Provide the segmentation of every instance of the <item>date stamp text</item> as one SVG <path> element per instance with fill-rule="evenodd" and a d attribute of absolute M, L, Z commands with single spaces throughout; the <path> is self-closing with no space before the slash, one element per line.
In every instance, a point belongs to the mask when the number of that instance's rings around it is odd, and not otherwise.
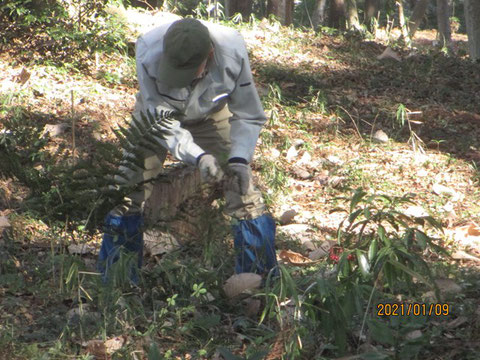
<path fill-rule="evenodd" d="M 446 303 L 379 303 L 376 307 L 376 312 L 377 316 L 389 317 L 392 316 L 447 316 L 450 314 L 450 305 Z"/>

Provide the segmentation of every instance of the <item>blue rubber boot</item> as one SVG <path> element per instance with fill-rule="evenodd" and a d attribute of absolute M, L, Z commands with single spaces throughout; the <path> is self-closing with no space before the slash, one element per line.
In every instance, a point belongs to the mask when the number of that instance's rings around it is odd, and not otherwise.
<path fill-rule="evenodd" d="M 108 214 L 105 220 L 105 231 L 102 242 L 98 260 L 98 270 L 102 273 L 102 277 L 105 282 L 109 280 L 109 271 L 113 264 L 119 259 L 121 248 L 128 253 L 132 253 L 137 256 L 137 264 L 132 266 L 129 273 L 130 280 L 134 283 L 138 285 L 139 278 L 138 273 L 142 265 L 143 253 L 143 233 L 141 230 L 143 223 L 143 218 L 141 214 L 118 216 Z"/>
<path fill-rule="evenodd" d="M 250 220 L 241 220 L 236 224 L 232 226 L 234 238 L 234 246 L 236 253 L 235 273 L 253 272 L 259 274 L 267 274 L 273 269 L 273 276 L 278 274 L 277 263 L 275 249 L 275 234 L 276 226 L 274 221 L 269 214 L 265 214 L 257 218 Z"/>

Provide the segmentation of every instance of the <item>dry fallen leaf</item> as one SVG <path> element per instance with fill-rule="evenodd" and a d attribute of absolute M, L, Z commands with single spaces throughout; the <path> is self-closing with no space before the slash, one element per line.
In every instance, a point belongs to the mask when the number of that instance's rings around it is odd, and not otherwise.
<path fill-rule="evenodd" d="M 456 260 L 470 260 L 478 262 L 480 262 L 480 258 L 477 257 L 467 253 L 467 252 L 460 250 L 458 251 L 457 251 L 452 254 L 452 258 Z"/>
<path fill-rule="evenodd" d="M 94 253 L 95 250 L 93 246 L 88 245 L 84 244 L 72 244 L 68 246 L 68 252 L 73 255 L 81 255 L 90 254 Z"/>
<path fill-rule="evenodd" d="M 79 317 L 84 316 L 88 311 L 89 313 L 90 308 L 88 304 L 82 304 L 81 306 L 74 308 L 70 309 L 67 313 L 67 318 L 70 320 L 75 317 L 77 316 Z"/>
<path fill-rule="evenodd" d="M 97 359 L 109 359 L 110 355 L 122 348 L 126 341 L 126 336 L 115 337 L 107 340 L 105 342 L 101 340 L 91 340 L 86 343 L 86 352 L 92 355 Z"/>
<path fill-rule="evenodd" d="M 390 58 L 396 60 L 400 62 L 401 61 L 401 57 L 394 51 L 389 47 L 387 47 L 383 52 L 381 55 L 377 56 L 378 61 L 379 60 L 386 59 Z"/>
<path fill-rule="evenodd" d="M 480 227 L 474 223 L 471 224 L 455 228 L 448 230 L 448 233 L 453 237 L 455 241 L 462 245 L 467 246 L 478 247 L 478 244 L 480 244 Z"/>
<path fill-rule="evenodd" d="M 425 217 L 429 215 L 427 211 L 422 207 L 421 206 L 411 205 L 413 206 L 409 206 L 404 212 L 405 215 L 412 217 L 418 218 Z"/>
<path fill-rule="evenodd" d="M 293 144 L 288 150 L 286 156 L 286 160 L 288 161 L 292 161 L 298 155 L 298 151 L 297 151 L 295 146 Z"/>
<path fill-rule="evenodd" d="M 104 342 L 101 340 L 91 340 L 86 343 L 86 352 L 95 357 L 95 359 L 103 359 L 107 358 L 105 346 Z"/>
<path fill-rule="evenodd" d="M 122 348 L 126 341 L 126 337 L 124 336 L 118 336 L 120 337 L 116 337 L 109 339 L 105 342 L 105 346 L 107 354 L 111 354 L 116 351 Z"/>
<path fill-rule="evenodd" d="M 328 183 L 331 187 L 336 188 L 340 186 L 342 186 L 343 183 L 345 183 L 346 179 L 345 177 L 338 176 L 334 176 L 328 179 Z"/>
<path fill-rule="evenodd" d="M 307 165 L 311 165 L 312 156 L 307 152 L 304 152 L 304 153 L 301 158 L 297 163 L 297 165 L 305 164 Z"/>
<path fill-rule="evenodd" d="M 312 176 L 307 170 L 303 168 L 298 166 L 294 166 L 293 168 L 293 172 L 296 177 L 303 180 L 308 179 Z"/>
<path fill-rule="evenodd" d="M 151 230 L 144 233 L 144 242 L 146 250 L 151 256 L 161 255 L 162 254 L 171 252 L 176 249 L 180 247 L 178 240 L 171 234 L 155 230 Z"/>
<path fill-rule="evenodd" d="M 480 236 L 480 228 L 475 224 L 470 224 L 468 227 L 467 231 L 468 235 L 473 236 Z"/>
<path fill-rule="evenodd" d="M 456 328 L 468 322 L 468 318 L 464 316 L 459 316 L 459 317 L 451 321 L 447 324 L 447 328 L 448 327 L 452 329 Z"/>
<path fill-rule="evenodd" d="M 456 194 L 456 192 L 452 189 L 446 186 L 436 183 L 432 186 L 432 188 L 433 192 L 438 195 L 444 195 L 442 194 L 453 196 L 457 195 Z"/>
<path fill-rule="evenodd" d="M 259 274 L 252 273 L 233 274 L 225 283 L 223 289 L 228 298 L 233 298 L 248 290 L 259 288 L 261 286 L 262 278 Z"/>
<path fill-rule="evenodd" d="M 23 85 L 30 79 L 31 75 L 26 69 L 27 68 L 22 68 L 22 69 L 18 76 L 17 74 L 16 81 L 18 82 L 22 85 Z"/>
<path fill-rule="evenodd" d="M 311 265 L 315 263 L 316 262 L 298 253 L 288 250 L 282 250 L 279 255 L 280 259 L 291 264 L 298 266 L 307 266 Z"/>

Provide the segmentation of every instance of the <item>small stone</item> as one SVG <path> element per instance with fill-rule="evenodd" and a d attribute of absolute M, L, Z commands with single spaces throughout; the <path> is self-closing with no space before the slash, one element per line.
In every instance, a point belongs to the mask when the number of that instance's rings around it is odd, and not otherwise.
<path fill-rule="evenodd" d="M 291 223 L 296 215 L 298 214 L 296 210 L 291 209 L 284 212 L 280 217 L 279 221 L 281 225 L 286 225 Z"/>
<path fill-rule="evenodd" d="M 11 225 L 7 217 L 5 216 L 0 216 L 0 229 L 3 229 L 11 227 Z"/>
<path fill-rule="evenodd" d="M 419 338 L 422 337 L 422 332 L 419 330 L 415 330 L 406 334 L 406 339 L 410 340 L 414 340 Z"/>
<path fill-rule="evenodd" d="M 206 300 L 209 302 L 211 302 L 215 300 L 215 297 L 209 292 L 208 291 L 205 295 Z"/>
<path fill-rule="evenodd" d="M 51 137 L 56 137 L 64 133 L 69 126 L 69 125 L 65 123 L 60 123 L 62 124 L 48 124 L 44 127 L 42 135 L 44 135 L 48 133 Z"/>
<path fill-rule="evenodd" d="M 457 294 L 461 292 L 462 290 L 461 286 L 454 282 L 453 280 L 449 279 L 439 279 L 435 281 L 439 289 L 442 294 Z"/>
<path fill-rule="evenodd" d="M 373 136 L 373 138 L 372 138 L 374 142 L 383 143 L 387 143 L 389 142 L 389 138 L 388 136 L 385 132 L 381 130 L 377 130 Z"/>
<path fill-rule="evenodd" d="M 320 246 L 309 254 L 309 258 L 312 260 L 317 260 L 321 258 L 326 257 L 329 253 L 330 249 L 332 246 L 333 242 L 328 241 L 324 241 Z"/>

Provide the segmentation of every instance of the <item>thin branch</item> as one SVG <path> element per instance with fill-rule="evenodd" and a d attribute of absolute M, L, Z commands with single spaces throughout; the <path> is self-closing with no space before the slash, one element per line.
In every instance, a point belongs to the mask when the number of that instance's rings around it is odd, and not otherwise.
<path fill-rule="evenodd" d="M 363 138 L 359 130 L 358 126 L 355 121 L 351 115 L 346 109 L 341 106 L 337 106 L 341 109 L 348 115 L 352 122 L 360 139 L 364 139 Z"/>

